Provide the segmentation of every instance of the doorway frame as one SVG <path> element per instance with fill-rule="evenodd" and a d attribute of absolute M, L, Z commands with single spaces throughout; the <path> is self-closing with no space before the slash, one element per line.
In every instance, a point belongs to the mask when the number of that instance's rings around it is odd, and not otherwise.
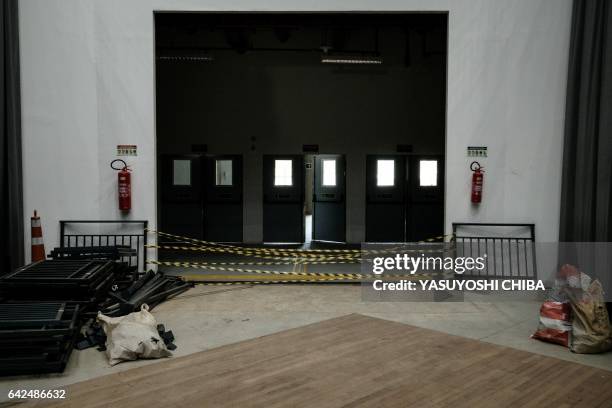
<path fill-rule="evenodd" d="M 174 8 L 160 9 L 152 9 L 152 37 L 153 61 L 152 65 L 153 77 L 153 136 L 154 150 L 152 160 L 155 174 L 154 187 L 154 209 L 155 225 L 159 225 L 160 215 L 160 201 L 157 193 L 159 181 L 159 168 L 157 148 L 158 144 L 157 107 L 157 80 L 156 37 L 157 29 L 155 19 L 156 14 L 248 14 L 252 15 L 263 14 L 352 14 L 377 15 L 395 14 L 399 15 L 422 14 L 446 15 L 446 42 L 444 76 L 445 80 L 444 95 L 444 113 L 443 158 L 444 164 L 443 168 L 444 180 L 443 190 L 444 194 L 443 201 L 443 231 L 445 236 L 450 228 L 450 223 L 447 219 L 447 209 L 449 192 L 448 179 L 448 133 L 449 111 L 448 107 L 449 95 L 449 59 L 451 43 L 450 38 L 450 23 L 451 11 L 447 6 L 437 10 L 428 8 L 418 9 L 408 9 L 400 10 L 396 8 L 370 10 L 353 10 L 328 8 L 324 9 L 271 10 L 255 9 L 229 10 L 220 8 L 216 9 L 178 9 Z M 349 211 L 349 203 L 347 194 L 346 199 L 345 222 L 345 236 L 348 244 L 351 230 L 348 217 Z M 360 242 L 365 242 L 365 205 L 363 204 L 361 225 L 362 235 Z M 263 244 L 263 226 L 262 224 L 260 240 Z M 245 230 L 247 219 L 243 219 L 243 231 Z M 158 249 L 153 249 L 156 257 Z M 245 197 L 244 202 L 245 209 L 247 205 Z M 305 152 L 300 152 L 303 156 Z"/>

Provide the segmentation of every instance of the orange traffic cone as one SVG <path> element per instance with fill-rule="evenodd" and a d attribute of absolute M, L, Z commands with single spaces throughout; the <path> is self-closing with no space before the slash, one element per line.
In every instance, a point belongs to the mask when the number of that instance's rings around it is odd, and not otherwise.
<path fill-rule="evenodd" d="M 34 210 L 34 214 L 31 218 L 31 258 L 32 262 L 40 261 L 45 259 L 45 252 L 43 240 L 41 222 L 36 210 Z"/>

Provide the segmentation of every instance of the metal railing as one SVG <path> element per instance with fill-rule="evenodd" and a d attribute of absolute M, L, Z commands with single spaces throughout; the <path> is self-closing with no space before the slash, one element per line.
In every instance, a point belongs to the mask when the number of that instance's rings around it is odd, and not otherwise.
<path fill-rule="evenodd" d="M 147 252 L 146 250 L 148 221 L 144 220 L 60 220 L 60 244 L 61 248 L 80 247 L 113 246 L 119 245 L 127 246 L 135 250 L 133 253 L 128 255 L 122 256 L 121 260 L 125 262 L 130 266 L 135 266 L 141 272 L 145 270 L 147 259 Z M 68 231 L 77 225 L 85 226 L 90 228 L 104 229 L 112 225 L 119 225 L 119 231 L 115 231 L 111 232 L 107 231 Z M 125 230 L 124 226 L 130 226 L 131 231 L 125 233 L 121 233 L 121 229 Z"/>
<path fill-rule="evenodd" d="M 485 257 L 485 267 L 481 270 L 469 270 L 465 275 L 497 278 L 537 278 L 537 271 L 535 237 L 535 224 L 495 223 L 452 223 L 457 257 Z"/>

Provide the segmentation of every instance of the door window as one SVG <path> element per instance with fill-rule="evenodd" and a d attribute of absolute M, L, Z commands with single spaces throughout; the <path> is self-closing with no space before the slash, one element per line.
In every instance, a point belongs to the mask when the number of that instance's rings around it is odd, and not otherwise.
<path fill-rule="evenodd" d="M 232 165 L 232 160 L 228 159 L 220 159 L 215 161 L 215 172 L 216 186 L 233 186 Z"/>
<path fill-rule="evenodd" d="M 322 159 L 322 185 L 328 187 L 336 186 L 336 159 Z"/>
<path fill-rule="evenodd" d="M 395 160 L 389 159 L 377 159 L 377 186 L 381 187 L 388 186 L 395 186 Z"/>
<path fill-rule="evenodd" d="M 292 160 L 288 159 L 276 159 L 274 167 L 274 186 L 292 186 Z"/>
<path fill-rule="evenodd" d="M 419 185 L 422 187 L 437 186 L 438 166 L 438 160 L 420 160 L 419 165 Z"/>
<path fill-rule="evenodd" d="M 178 159 L 173 161 L 173 186 L 191 186 L 191 160 Z"/>

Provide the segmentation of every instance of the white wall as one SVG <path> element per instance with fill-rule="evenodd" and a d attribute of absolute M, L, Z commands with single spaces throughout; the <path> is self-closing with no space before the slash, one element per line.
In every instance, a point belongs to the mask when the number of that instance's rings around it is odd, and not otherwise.
<path fill-rule="evenodd" d="M 562 145 L 565 91 L 572 0 L 365 0 L 348 2 L 339 0 L 267 1 L 232 0 L 20 0 L 24 174 L 24 209 L 27 214 L 36 208 L 42 214 L 47 247 L 57 245 L 57 220 L 64 218 L 120 218 L 116 203 L 115 174 L 108 166 L 117 144 L 138 144 L 139 156 L 129 161 L 135 169 L 133 184 L 134 207 L 128 218 L 155 220 L 155 170 L 154 35 L 153 10 L 227 11 L 449 11 L 446 228 L 454 221 L 535 222 L 539 241 L 555 241 L 558 235 Z M 469 205 L 469 160 L 464 152 L 468 145 L 488 145 L 490 153 L 485 162 L 486 174 L 483 204 L 476 210 Z"/>

